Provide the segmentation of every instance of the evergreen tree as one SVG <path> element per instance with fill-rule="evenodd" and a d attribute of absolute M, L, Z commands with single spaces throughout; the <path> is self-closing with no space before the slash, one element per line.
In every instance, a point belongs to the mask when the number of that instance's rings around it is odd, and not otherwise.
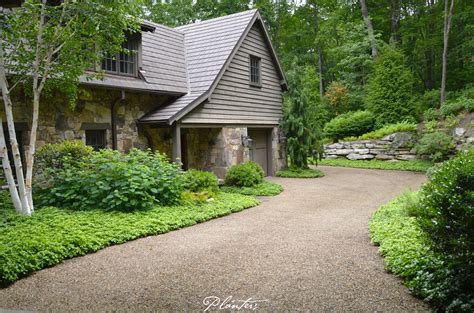
<path fill-rule="evenodd" d="M 413 96 L 413 92 L 414 78 L 410 70 L 404 63 L 404 57 L 402 53 L 391 47 L 387 47 L 376 61 L 373 73 L 369 76 L 369 80 L 366 90 L 367 95 L 365 103 L 368 110 L 372 111 L 376 116 L 376 127 L 380 127 L 385 124 L 398 122 L 406 120 L 409 121 L 414 121 L 417 116 L 418 107 Z"/>
<path fill-rule="evenodd" d="M 298 89 L 294 89 L 287 97 L 288 106 L 285 115 L 283 127 L 287 137 L 287 149 L 291 162 L 292 166 L 299 168 L 307 168 L 308 166 L 307 158 L 314 155 L 314 152 L 319 150 L 316 130 L 312 128 L 310 109 L 309 111 L 308 99 L 304 92 Z"/>

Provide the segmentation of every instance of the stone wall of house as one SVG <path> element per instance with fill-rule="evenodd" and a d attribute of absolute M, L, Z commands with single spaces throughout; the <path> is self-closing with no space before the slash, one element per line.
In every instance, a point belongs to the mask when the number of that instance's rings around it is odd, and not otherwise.
<path fill-rule="evenodd" d="M 346 158 L 352 160 L 368 160 L 372 159 L 385 160 L 398 160 L 403 161 L 417 159 L 416 154 L 413 148 L 415 138 L 413 133 L 405 132 L 400 132 L 389 135 L 377 140 L 359 140 L 355 141 L 341 142 L 330 144 L 324 146 L 325 152 L 325 158 L 329 159 L 342 158 Z"/>
<path fill-rule="evenodd" d="M 247 134 L 247 128 L 191 128 L 182 130 L 183 137 L 185 135 L 186 154 L 183 158 L 183 162 L 185 162 L 189 168 L 212 171 L 220 178 L 224 178 L 226 171 L 230 166 L 248 161 L 250 160 L 249 148 L 242 146 L 242 136 Z"/>
<path fill-rule="evenodd" d="M 286 141 L 282 139 L 284 136 L 282 130 L 278 127 L 274 127 L 271 134 L 272 162 L 272 167 L 273 175 L 278 171 L 287 166 L 287 162 Z"/>
<path fill-rule="evenodd" d="M 119 91 L 114 91 L 98 89 L 82 89 L 76 105 L 73 109 L 65 98 L 57 95 L 41 98 L 37 143 L 38 148 L 47 143 L 55 143 L 65 140 L 81 140 L 85 142 L 85 130 L 92 125 L 97 125 L 106 130 L 106 147 L 112 147 L 111 124 L 111 103 L 120 96 Z M 137 119 L 163 102 L 167 98 L 156 96 L 126 92 L 126 104 L 116 104 L 117 130 L 117 147 L 119 151 L 126 152 L 134 147 L 143 149 L 149 147 L 152 136 L 146 132 L 146 128 L 140 127 L 136 124 Z M 15 123 L 26 125 L 25 129 L 29 130 L 31 126 L 31 100 L 23 94 L 13 95 L 14 104 L 13 108 Z M 23 138 L 24 147 L 27 148 L 28 131 L 23 131 Z M 4 105 L 0 105 L 0 115 L 5 123 Z"/>

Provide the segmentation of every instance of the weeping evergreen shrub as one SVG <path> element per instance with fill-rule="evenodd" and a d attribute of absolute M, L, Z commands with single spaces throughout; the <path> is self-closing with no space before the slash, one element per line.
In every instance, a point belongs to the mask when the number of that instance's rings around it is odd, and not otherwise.
<path fill-rule="evenodd" d="M 307 158 L 317 153 L 319 149 L 317 130 L 311 127 L 311 115 L 309 111 L 308 99 L 304 92 L 294 88 L 288 99 L 288 109 L 285 115 L 285 119 L 283 124 L 283 128 L 287 138 L 287 150 L 293 167 L 302 168 L 307 168 L 308 166 Z"/>

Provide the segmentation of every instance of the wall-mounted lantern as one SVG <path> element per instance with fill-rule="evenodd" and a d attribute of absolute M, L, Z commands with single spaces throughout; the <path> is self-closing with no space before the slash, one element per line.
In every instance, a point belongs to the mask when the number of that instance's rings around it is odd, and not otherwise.
<path fill-rule="evenodd" d="M 242 135 L 242 145 L 245 147 L 252 147 L 253 143 L 253 139 L 252 139 L 248 136 Z"/>

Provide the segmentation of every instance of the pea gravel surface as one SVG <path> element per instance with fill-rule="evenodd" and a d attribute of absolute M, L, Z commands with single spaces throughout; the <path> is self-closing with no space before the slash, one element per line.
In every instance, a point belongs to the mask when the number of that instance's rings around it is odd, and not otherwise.
<path fill-rule="evenodd" d="M 321 179 L 293 179 L 273 178 L 269 180 L 282 184 L 286 190 L 278 196 L 265 198 L 259 206 L 201 224 L 162 235 L 149 237 L 104 249 L 96 253 L 68 260 L 52 268 L 42 270 L 0 291 L 0 308 L 30 311 L 68 312 L 73 311 L 158 311 L 195 311 L 233 309 L 279 312 L 284 311 L 359 311 L 429 311 L 429 307 L 420 300 L 413 297 L 398 278 L 385 272 L 382 258 L 370 243 L 367 225 L 368 219 L 376 208 L 408 189 L 417 190 L 426 178 L 423 174 L 405 172 L 326 167 L 320 167 L 327 175 Z"/>

